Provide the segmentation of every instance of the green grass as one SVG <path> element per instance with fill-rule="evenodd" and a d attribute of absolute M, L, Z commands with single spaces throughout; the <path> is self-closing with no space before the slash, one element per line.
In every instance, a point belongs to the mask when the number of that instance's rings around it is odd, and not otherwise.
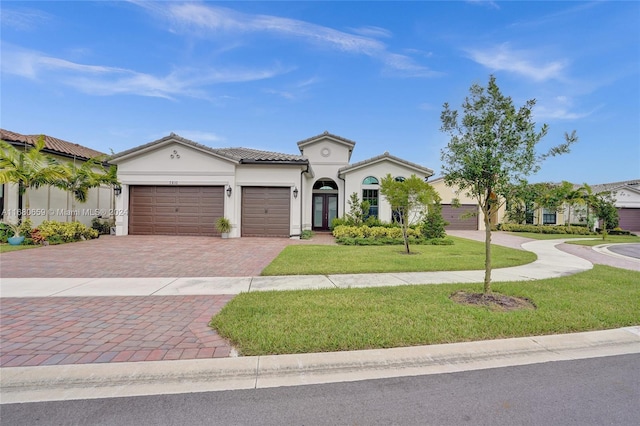
<path fill-rule="evenodd" d="M 244 293 L 231 300 L 210 323 L 224 337 L 230 340 L 242 355 L 255 355 L 338 351 L 409 346 L 576 332 L 636 325 L 640 323 L 640 272 L 631 271 L 596 265 L 593 270 L 561 278 L 515 283 L 493 283 L 494 292 L 529 298 L 538 306 L 534 311 L 495 312 L 484 308 L 459 305 L 450 300 L 449 295 L 458 290 L 481 291 L 481 285 L 452 284 L 353 289 L 337 289 Z"/>
<path fill-rule="evenodd" d="M 528 232 L 504 232 L 507 234 L 520 237 L 533 239 L 540 240 L 565 239 L 576 238 L 598 238 L 598 235 L 588 235 L 566 234 L 548 234 Z"/>
<path fill-rule="evenodd" d="M 437 271 L 464 270 L 484 270 L 484 243 L 460 238 L 448 237 L 455 241 L 455 245 L 445 246 L 417 245 L 410 247 L 412 254 L 408 255 L 403 252 L 404 246 L 344 246 L 314 245 L 292 245 L 285 248 L 274 261 L 262 271 L 262 275 L 315 275 L 338 274 Z M 498 268 L 527 264 L 536 260 L 536 255 L 530 252 L 492 245 L 492 259 L 493 267 Z"/>
<path fill-rule="evenodd" d="M 608 235 L 603 241 L 602 236 L 598 236 L 595 240 L 572 241 L 568 241 L 567 244 L 572 244 L 590 246 L 594 246 L 603 244 L 624 243 L 640 243 L 640 237 L 635 236 L 621 235 Z"/>
<path fill-rule="evenodd" d="M 603 242 L 602 235 L 587 235 L 565 234 L 548 234 L 524 232 L 506 232 L 507 234 L 520 237 L 540 240 L 563 239 L 584 239 L 580 241 L 567 241 L 568 244 L 588 245 L 591 246 L 602 244 L 619 243 L 640 243 L 640 237 L 636 236 L 622 235 L 607 235 L 606 239 Z"/>
<path fill-rule="evenodd" d="M 33 248 L 40 247 L 39 245 L 14 245 L 6 244 L 2 243 L 1 245 L 0 243 L 0 253 L 2 253 L 21 250 Z"/>

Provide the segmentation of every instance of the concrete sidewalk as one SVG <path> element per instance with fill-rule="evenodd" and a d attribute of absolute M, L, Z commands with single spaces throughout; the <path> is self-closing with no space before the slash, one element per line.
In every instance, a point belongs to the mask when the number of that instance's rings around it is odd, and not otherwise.
<path fill-rule="evenodd" d="M 60 297 L 89 296 L 162 296 L 238 294 L 242 292 L 280 290 L 290 290 L 332 288 L 348 288 L 451 283 L 471 283 L 482 282 L 484 278 L 484 270 L 470 271 L 410 272 L 405 273 L 322 275 L 231 277 L 211 277 L 121 278 L 3 278 L 0 282 L 0 294 L 3 298 L 12 297 Z M 492 281 L 523 281 L 559 277 L 588 270 L 593 267 L 592 263 L 574 255 L 556 249 L 565 239 L 530 241 L 522 244 L 522 248 L 536 254 L 538 259 L 530 264 L 493 270 Z"/>
<path fill-rule="evenodd" d="M 548 362 L 640 353 L 640 327 L 628 327 L 619 329 L 581 333 L 401 348 L 306 354 L 177 361 L 171 361 L 6 368 L 2 370 L 2 384 L 1 403 L 13 403 L 168 394 L 291 386 L 446 373 Z"/>

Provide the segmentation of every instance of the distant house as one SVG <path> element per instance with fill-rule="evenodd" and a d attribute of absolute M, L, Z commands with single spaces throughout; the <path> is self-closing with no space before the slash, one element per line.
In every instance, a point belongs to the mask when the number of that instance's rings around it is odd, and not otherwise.
<path fill-rule="evenodd" d="M 175 235 L 219 235 L 214 226 L 216 218 L 224 216 L 232 222 L 230 237 L 270 236 L 277 237 L 297 237 L 305 230 L 325 231 L 330 229 L 333 218 L 340 217 L 349 209 L 348 202 L 350 195 L 355 192 L 361 200 L 369 201 L 371 208 L 370 213 L 384 221 L 392 221 L 392 209 L 380 193 L 380 180 L 388 174 L 398 178 L 416 175 L 425 180 L 434 174 L 431 169 L 394 156 L 386 152 L 370 159 L 351 164 L 350 160 L 356 142 L 324 131 L 325 133 L 297 142 L 299 154 L 288 154 L 244 148 L 212 148 L 181 137 L 173 133 L 163 138 L 114 155 L 109 161 L 118 166 L 118 179 L 122 185 L 122 193 L 116 198 L 116 210 L 123 213 L 116 216 L 116 234 L 121 235 L 144 234 Z"/>
<path fill-rule="evenodd" d="M 465 191 L 455 187 L 446 186 L 443 176 L 429 181 L 441 198 L 442 212 L 444 220 L 449 224 L 444 228 L 447 230 L 484 230 L 485 228 L 483 215 L 476 199 L 467 195 Z M 502 222 L 505 210 L 503 205 L 491 218 L 490 223 L 494 226 Z"/>
<path fill-rule="evenodd" d="M 35 189 L 28 189 L 32 222 L 36 226 L 45 220 L 71 221 L 72 215 L 72 194 L 50 186 L 46 186 Z M 107 218 L 113 211 L 114 200 L 112 187 L 105 186 L 91 189 L 86 203 L 76 203 L 76 220 L 86 225 L 90 225 L 93 218 L 101 215 Z M 91 158 L 106 154 L 78 144 L 69 142 L 53 137 L 44 135 L 45 147 L 42 152 L 46 153 L 60 162 L 74 162 L 79 165 Z M 23 198 L 19 193 L 17 184 L 2 184 L 0 188 L 0 201 L 2 220 L 16 222 L 25 206 Z M 25 135 L 3 129 L 0 129 L 0 139 L 10 144 L 20 150 L 28 150 L 34 146 L 40 135 Z"/>
<path fill-rule="evenodd" d="M 640 232 L 640 179 L 626 181 L 593 185 L 590 187 L 594 193 L 610 192 L 615 200 L 615 206 L 617 207 L 619 219 L 619 227 L 626 230 Z"/>

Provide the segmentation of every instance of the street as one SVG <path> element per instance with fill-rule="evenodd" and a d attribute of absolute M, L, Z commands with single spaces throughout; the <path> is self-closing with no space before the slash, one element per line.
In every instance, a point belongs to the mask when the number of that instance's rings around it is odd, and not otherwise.
<path fill-rule="evenodd" d="M 547 363 L 445 374 L 317 385 L 185 394 L 1 405 L 2 425 L 51 425 L 68 424 L 91 425 L 195 425 L 202 424 L 225 425 L 459 425 L 636 425 L 640 414 L 640 354 Z"/>

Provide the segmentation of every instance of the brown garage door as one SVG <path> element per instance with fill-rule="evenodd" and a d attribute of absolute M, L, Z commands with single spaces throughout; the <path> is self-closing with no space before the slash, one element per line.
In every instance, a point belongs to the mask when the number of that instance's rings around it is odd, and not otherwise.
<path fill-rule="evenodd" d="M 215 228 L 215 221 L 223 215 L 224 199 L 223 187 L 219 186 L 130 186 L 129 216 L 129 235 L 202 235 L 211 236 L 220 235 Z"/>
<path fill-rule="evenodd" d="M 477 218 L 478 209 L 478 205 L 461 205 L 460 207 L 456 208 L 449 204 L 442 204 L 442 214 L 445 221 L 449 223 L 444 229 L 457 230 L 478 230 L 478 216 Z"/>
<path fill-rule="evenodd" d="M 241 236 L 247 236 L 272 237 L 290 237 L 290 188 L 286 187 L 242 187 L 242 203 Z"/>
<path fill-rule="evenodd" d="M 640 231 L 640 208 L 618 208 L 619 223 L 619 227 L 624 230 L 636 231 Z"/>

